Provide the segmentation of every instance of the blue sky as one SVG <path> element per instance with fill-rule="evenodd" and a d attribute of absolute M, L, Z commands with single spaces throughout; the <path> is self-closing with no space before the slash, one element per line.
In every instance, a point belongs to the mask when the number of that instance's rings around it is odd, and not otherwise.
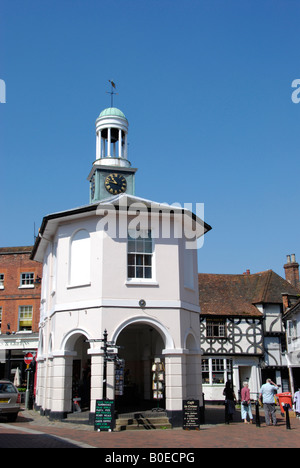
<path fill-rule="evenodd" d="M 205 203 L 205 219 L 214 229 L 206 235 L 204 247 L 199 250 L 199 271 L 210 273 L 242 273 L 248 268 L 253 272 L 272 269 L 281 275 L 287 254 L 295 253 L 300 261 L 299 236 L 299 153 L 300 105 L 292 102 L 292 81 L 300 78 L 299 41 L 300 2 L 296 0 L 56 0 L 0 0 L 0 78 L 6 82 L 6 103 L 0 103 L 1 197 L 1 217 L 0 246 L 32 245 L 34 222 L 37 230 L 45 214 L 85 205 L 89 199 L 89 185 L 86 179 L 95 158 L 95 121 L 100 112 L 110 104 L 108 79 L 113 79 L 118 86 L 114 104 L 123 111 L 129 120 L 129 159 L 138 170 L 136 177 L 136 195 L 161 202 Z"/>

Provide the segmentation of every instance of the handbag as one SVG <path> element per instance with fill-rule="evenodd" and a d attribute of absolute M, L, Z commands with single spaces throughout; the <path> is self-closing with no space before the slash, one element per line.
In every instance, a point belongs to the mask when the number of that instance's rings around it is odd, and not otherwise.
<path fill-rule="evenodd" d="M 242 400 L 242 404 L 244 407 L 248 407 L 248 402 L 244 400 L 243 402 Z"/>

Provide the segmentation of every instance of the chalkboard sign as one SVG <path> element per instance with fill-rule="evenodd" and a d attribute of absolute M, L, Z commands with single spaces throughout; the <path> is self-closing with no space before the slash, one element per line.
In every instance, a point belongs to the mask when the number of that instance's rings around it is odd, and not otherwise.
<path fill-rule="evenodd" d="M 97 431 L 113 431 L 115 423 L 114 413 L 115 409 L 114 400 L 110 400 L 96 400 L 95 417 L 94 429 Z"/>
<path fill-rule="evenodd" d="M 200 423 L 200 419 L 199 400 L 184 400 L 183 403 L 183 429 L 188 430 L 199 430 Z"/>

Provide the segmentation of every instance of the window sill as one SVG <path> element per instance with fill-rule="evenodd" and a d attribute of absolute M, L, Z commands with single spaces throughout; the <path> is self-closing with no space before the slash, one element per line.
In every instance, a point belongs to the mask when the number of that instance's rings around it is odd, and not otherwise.
<path fill-rule="evenodd" d="M 34 289 L 35 287 L 35 285 L 33 284 L 29 285 L 22 285 L 17 288 L 19 289 Z"/>
<path fill-rule="evenodd" d="M 127 280 L 125 283 L 126 286 L 159 286 L 159 283 L 153 280 L 141 279 L 134 279 L 130 280 Z"/>
<path fill-rule="evenodd" d="M 66 287 L 67 289 L 71 289 L 78 288 L 87 287 L 91 286 L 91 282 L 82 284 L 67 285 Z"/>

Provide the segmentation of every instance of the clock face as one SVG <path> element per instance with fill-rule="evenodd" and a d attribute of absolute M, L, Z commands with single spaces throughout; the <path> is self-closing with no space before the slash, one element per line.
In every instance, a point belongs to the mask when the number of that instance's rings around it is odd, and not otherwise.
<path fill-rule="evenodd" d="M 125 192 L 127 187 L 127 183 L 125 178 L 124 176 L 120 174 L 115 173 L 107 176 L 105 180 L 105 187 L 107 191 L 111 194 L 116 195 L 120 193 L 124 193 Z"/>

